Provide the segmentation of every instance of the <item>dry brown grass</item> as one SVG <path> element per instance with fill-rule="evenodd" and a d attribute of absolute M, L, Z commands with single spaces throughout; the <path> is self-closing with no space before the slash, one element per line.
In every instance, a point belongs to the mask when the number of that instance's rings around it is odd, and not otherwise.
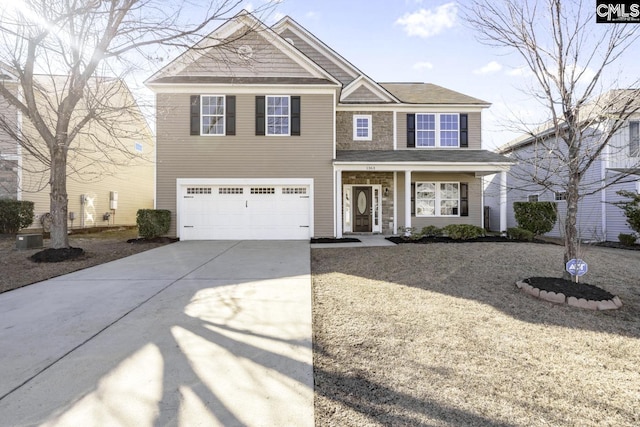
<path fill-rule="evenodd" d="M 35 263 L 28 258 L 43 249 L 15 250 L 16 236 L 0 235 L 0 293 L 54 277 L 121 258 L 154 248 L 163 245 L 159 243 L 128 244 L 127 239 L 137 238 L 137 229 L 118 229 L 88 234 L 79 234 L 70 236 L 70 246 L 83 248 L 87 254 L 78 259 L 57 263 Z M 44 241 L 45 249 L 49 244 L 49 240 Z"/>
<path fill-rule="evenodd" d="M 555 305 L 528 297 L 514 287 L 515 280 L 537 275 L 561 275 L 562 247 L 551 245 L 508 243 L 469 243 L 461 244 L 405 245 L 390 248 L 312 249 L 314 312 L 314 370 L 316 386 L 316 426 L 407 425 L 640 426 L 640 252 L 588 247 L 584 259 L 590 264 L 586 281 L 619 295 L 625 305 L 618 311 L 596 312 Z"/>

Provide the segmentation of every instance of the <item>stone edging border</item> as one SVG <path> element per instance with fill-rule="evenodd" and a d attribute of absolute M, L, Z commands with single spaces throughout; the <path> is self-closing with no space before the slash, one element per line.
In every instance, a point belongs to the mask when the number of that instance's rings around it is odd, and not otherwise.
<path fill-rule="evenodd" d="M 536 298 L 558 304 L 566 304 L 570 306 L 592 310 L 614 310 L 622 307 L 622 302 L 617 295 L 613 299 L 596 301 L 597 300 L 588 300 L 581 298 L 579 299 L 575 297 L 567 297 L 562 293 L 548 292 L 532 286 L 522 281 L 517 281 L 516 285 L 520 290 Z"/>

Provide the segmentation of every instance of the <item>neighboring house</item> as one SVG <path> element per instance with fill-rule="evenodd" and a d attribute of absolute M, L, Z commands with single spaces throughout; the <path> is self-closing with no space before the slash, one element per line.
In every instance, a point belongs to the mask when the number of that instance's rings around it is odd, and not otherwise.
<path fill-rule="evenodd" d="M 429 83 L 376 83 L 288 16 L 269 28 L 249 14 L 241 13 L 148 79 L 146 85 L 156 93 L 157 117 L 157 207 L 173 212 L 171 234 L 183 239 L 308 239 L 312 237 L 340 237 L 349 233 L 397 234 L 407 227 L 421 228 L 428 225 L 466 224 L 483 225 L 482 176 L 507 170 L 511 162 L 503 156 L 481 149 L 481 116 L 488 103 Z"/>
<path fill-rule="evenodd" d="M 90 81 L 91 89 L 105 91 L 105 104 L 112 104 L 100 111 L 111 111 L 86 125 L 73 142 L 68 155 L 67 181 L 68 203 L 68 226 L 74 228 L 115 225 L 135 225 L 137 209 L 154 207 L 155 181 L 154 173 L 155 143 L 152 132 L 126 85 L 121 80 L 96 78 Z M 0 112 L 9 125 L 7 129 L 0 128 L 0 198 L 10 198 L 34 202 L 35 218 L 31 228 L 41 228 L 43 220 L 50 209 L 49 167 L 36 157 L 39 151 L 43 157 L 48 157 L 47 149 L 30 122 L 0 96 Z M 63 87 L 64 78 L 60 76 L 37 76 L 36 81 L 39 86 L 39 105 L 46 105 L 47 97 L 56 97 L 55 87 Z M 7 68 L 0 68 L 0 84 L 19 94 L 19 85 L 14 73 Z M 20 146 L 12 135 L 31 141 L 35 150 L 27 150 Z M 83 110 L 87 105 L 79 104 L 78 109 Z M 56 119 L 54 114 L 43 119 Z M 115 127 L 119 133 L 115 135 Z"/>
<path fill-rule="evenodd" d="M 618 234 L 634 232 L 628 227 L 623 211 L 615 204 L 625 199 L 615 193 L 621 190 L 636 192 L 640 190 L 640 137 L 639 133 L 640 113 L 636 113 L 626 120 L 583 176 L 580 191 L 582 197 L 579 202 L 577 224 L 580 239 L 587 241 L 618 241 Z M 519 201 L 551 201 L 556 203 L 558 211 L 558 221 L 548 236 L 560 237 L 564 235 L 564 220 L 566 213 L 566 194 L 564 189 L 560 187 L 539 185 L 533 182 L 532 177 L 536 167 L 538 179 L 547 174 L 561 176 L 566 168 L 556 162 L 557 155 L 550 155 L 550 149 L 563 151 L 564 143 L 558 143 L 550 130 L 543 130 L 507 143 L 498 149 L 498 153 L 518 161 L 514 164 L 509 172 L 490 177 L 486 183 L 485 202 L 491 211 L 490 228 L 496 231 L 505 231 L 505 226 L 499 229 L 491 224 L 498 224 L 501 206 L 500 202 L 502 190 L 503 212 L 506 217 L 507 227 L 517 227 L 512 203 Z M 599 141 L 600 133 L 598 129 L 612 125 L 604 119 L 585 131 L 584 149 L 592 149 Z M 632 96 L 637 96 L 637 91 L 627 91 Z M 601 116 L 612 116 L 601 112 Z M 548 181 L 562 181 L 554 178 Z"/>

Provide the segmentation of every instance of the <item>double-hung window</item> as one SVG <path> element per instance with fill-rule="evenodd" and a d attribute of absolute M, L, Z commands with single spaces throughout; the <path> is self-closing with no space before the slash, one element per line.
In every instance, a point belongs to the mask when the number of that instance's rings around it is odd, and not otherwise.
<path fill-rule="evenodd" d="M 372 140 L 372 133 L 371 129 L 372 125 L 372 115 L 353 115 L 353 141 L 368 141 Z"/>
<path fill-rule="evenodd" d="M 201 95 L 201 135 L 225 135 L 225 97 L 218 95 Z"/>
<path fill-rule="evenodd" d="M 415 200 L 416 217 L 441 216 L 460 216 L 460 183 L 442 182 L 417 182 L 415 187 L 416 191 Z"/>
<path fill-rule="evenodd" d="M 640 157 L 640 121 L 629 121 L 629 153 L 630 157 Z"/>
<path fill-rule="evenodd" d="M 457 148 L 461 147 L 468 148 L 468 115 L 455 113 L 412 113 L 407 115 L 407 147 Z"/>
<path fill-rule="evenodd" d="M 289 122 L 290 118 L 290 96 L 267 96 L 266 99 L 267 106 L 266 110 L 267 128 L 267 135 L 290 135 L 290 130 Z"/>
<path fill-rule="evenodd" d="M 190 95 L 190 135 L 199 136 L 211 136 L 232 135 L 236 135 L 236 97 L 233 95 Z"/>

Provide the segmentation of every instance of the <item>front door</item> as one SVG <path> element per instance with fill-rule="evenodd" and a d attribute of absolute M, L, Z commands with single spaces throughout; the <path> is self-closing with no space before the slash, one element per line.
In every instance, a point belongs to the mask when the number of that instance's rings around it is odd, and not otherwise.
<path fill-rule="evenodd" d="M 371 187 L 354 187 L 354 199 L 355 204 L 354 215 L 354 232 L 372 232 L 372 191 Z"/>

